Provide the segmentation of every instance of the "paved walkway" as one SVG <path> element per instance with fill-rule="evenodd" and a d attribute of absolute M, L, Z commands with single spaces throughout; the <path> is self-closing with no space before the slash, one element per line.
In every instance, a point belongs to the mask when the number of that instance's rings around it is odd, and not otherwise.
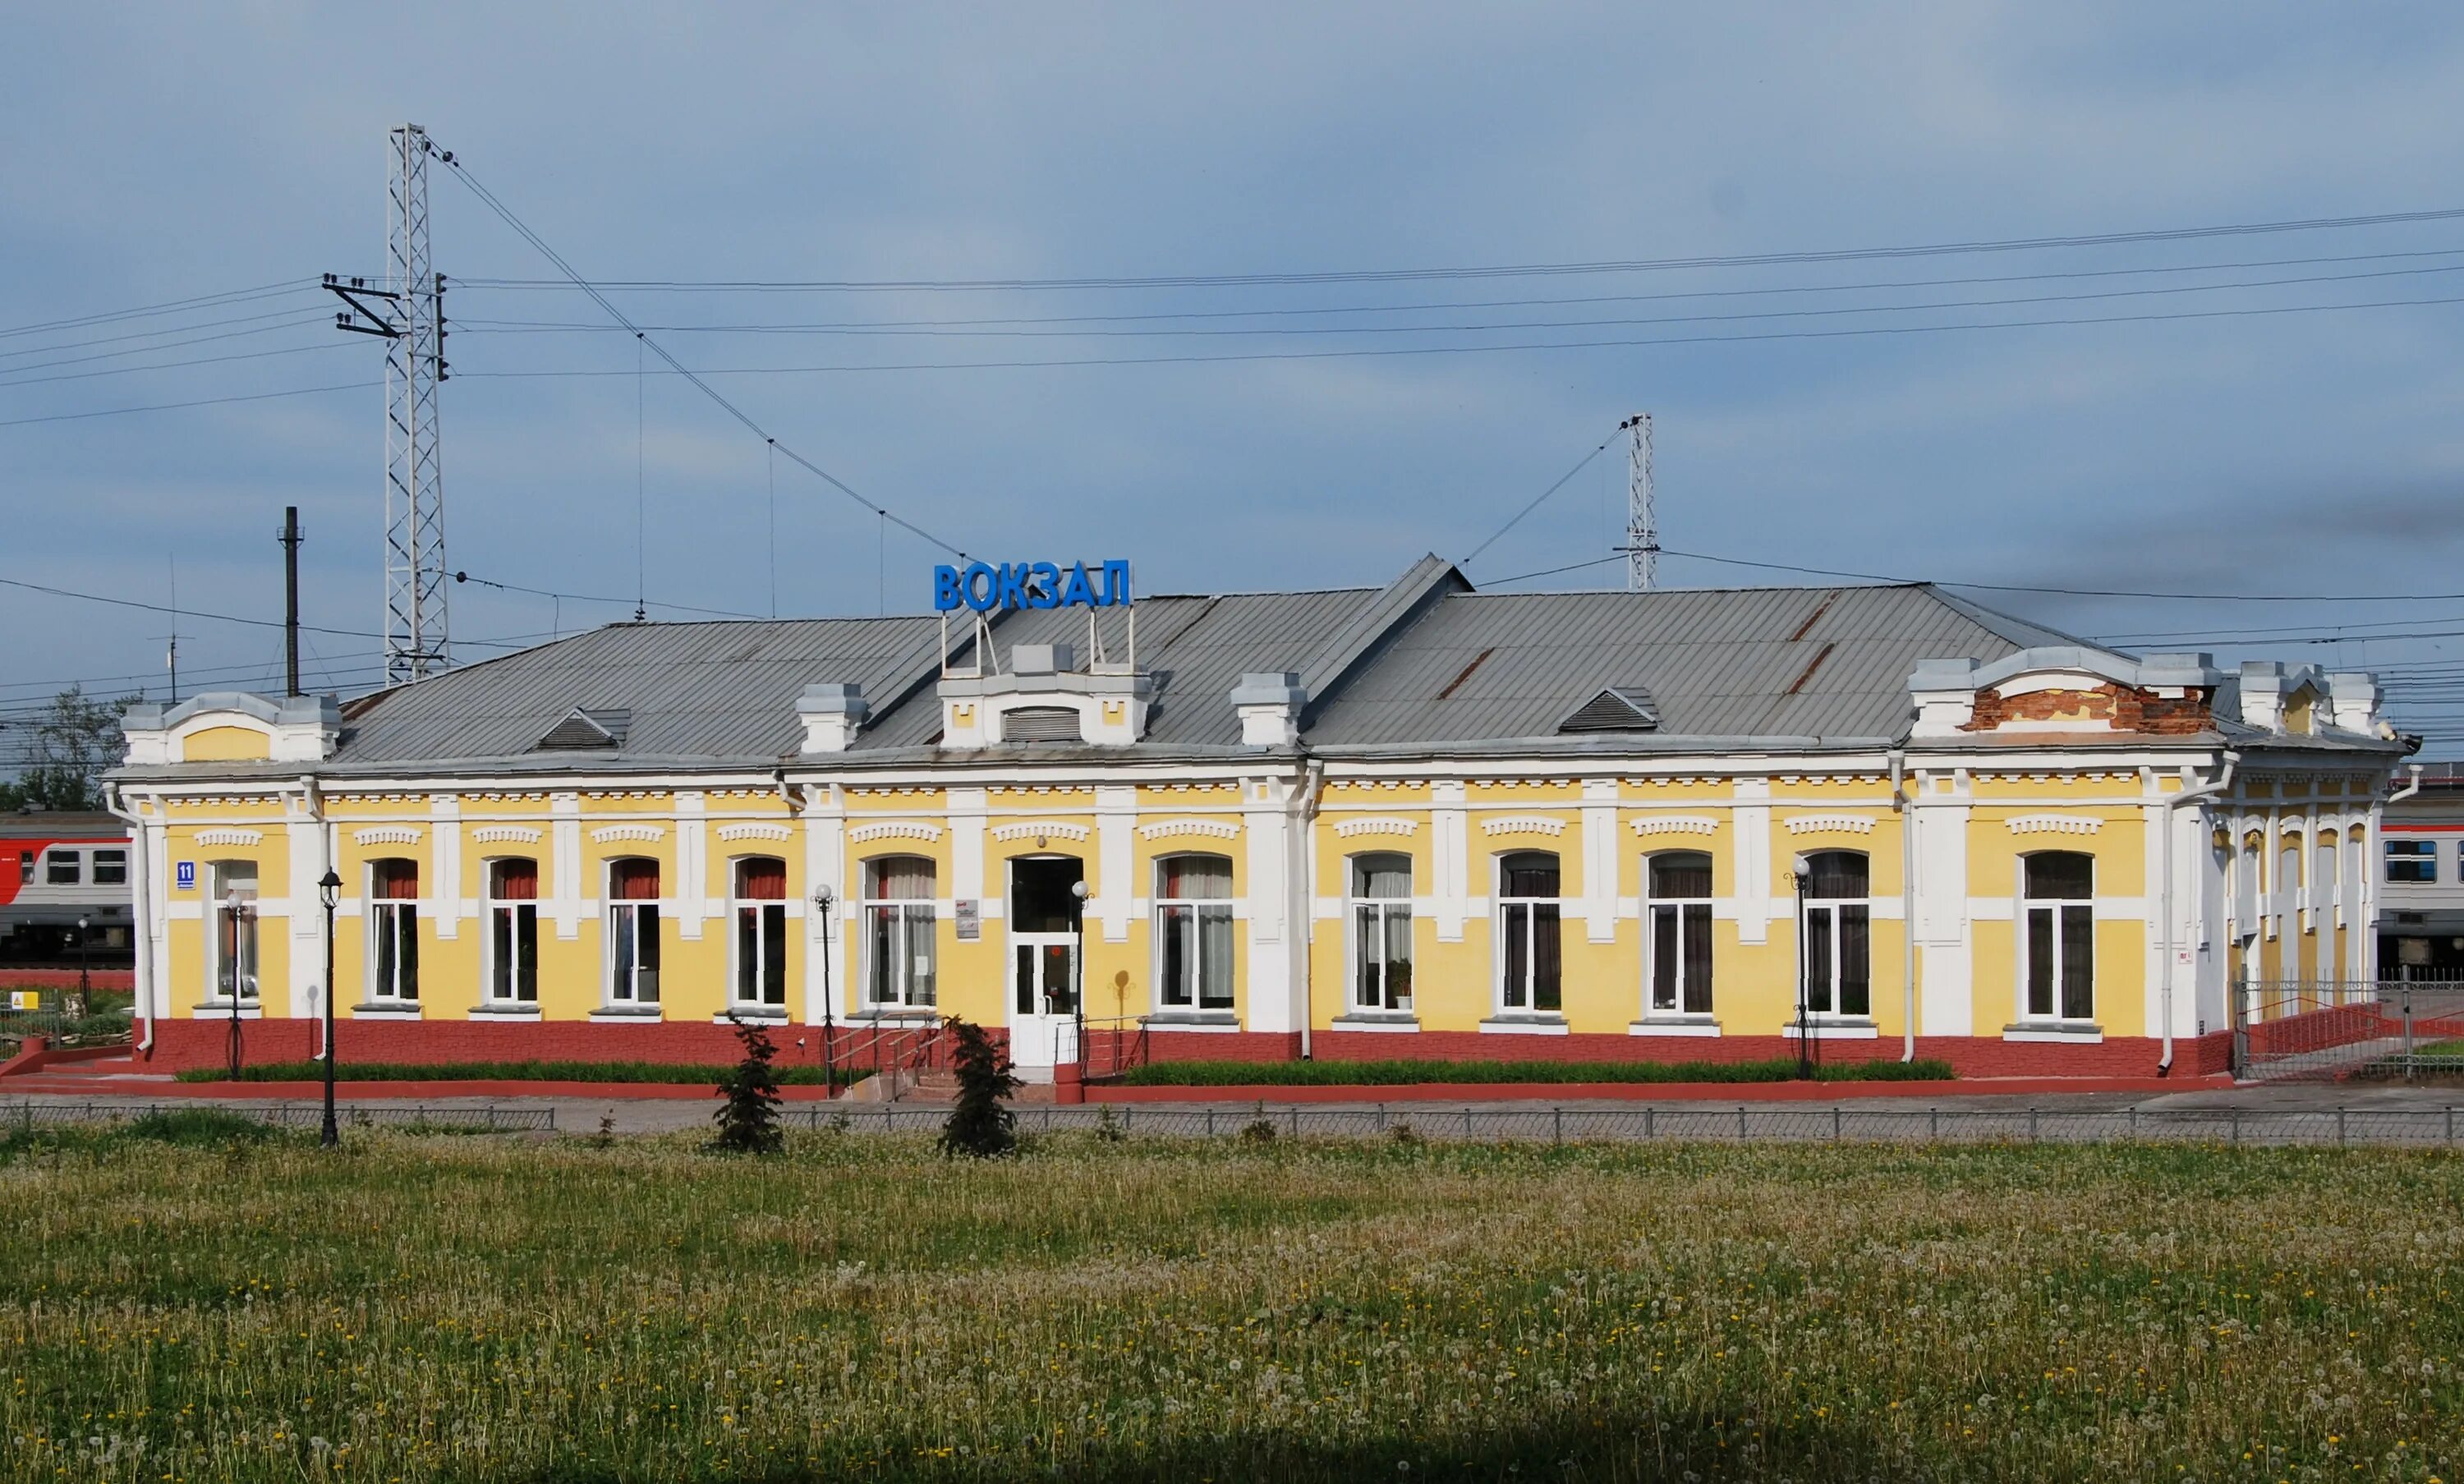
<path fill-rule="evenodd" d="M 1265 1102 L 1264 1114 L 1282 1133 L 1375 1135 L 1401 1124 L 1434 1138 L 1966 1139 L 1995 1138 L 2072 1141 L 2126 1137 L 2182 1137 L 2259 1143 L 2388 1143 L 2464 1146 L 2464 1086 L 2244 1084 L 2155 1095 L 2111 1092 L 1775 1102 L 1571 1098 L 1556 1102 L 1433 1101 Z M 665 1133 L 708 1128 L 715 1098 L 492 1096 L 354 1099 L 346 1084 L 341 1101 L 345 1122 L 484 1122 L 492 1111 L 504 1126 L 551 1126 L 560 1133 Z M 174 1082 L 96 1078 L 74 1089 L 19 1088 L 25 1078 L 0 1083 L 0 1124 L 114 1116 L 161 1104 L 209 1105 L 314 1122 L 318 1102 L 297 1097 L 182 1099 Z M 1145 1104 L 1111 1107 L 1114 1123 L 1141 1133 L 1229 1136 L 1261 1117 L 1257 1104 Z M 931 1103 L 882 1103 L 788 1104 L 790 1127 L 824 1124 L 844 1113 L 853 1129 L 935 1128 L 946 1108 Z M 1027 1128 L 1095 1126 L 1105 1109 L 1035 1104 L 1018 1110 Z"/>

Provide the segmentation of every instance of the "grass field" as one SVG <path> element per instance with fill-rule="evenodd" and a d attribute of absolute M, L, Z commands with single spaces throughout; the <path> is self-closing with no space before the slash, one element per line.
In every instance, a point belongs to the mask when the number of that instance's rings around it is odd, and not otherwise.
<path fill-rule="evenodd" d="M 2464 1412 L 2464 1163 L 2432 1154 L 2137 1147 L 1507 1147 L 1410 1144 L 1186 1146 L 1049 1139 L 1014 1162 L 945 1164 L 920 1140 L 815 1133 L 776 1161 L 727 1161 L 679 1142 L 353 1136 L 338 1157 L 279 1136 L 227 1141 L 195 1115 L 137 1133 L 18 1136 L 0 1146 L 0 1437 L 11 1478 L 226 1479 L 1150 1478 L 1155 1479 L 2455 1479 Z"/>

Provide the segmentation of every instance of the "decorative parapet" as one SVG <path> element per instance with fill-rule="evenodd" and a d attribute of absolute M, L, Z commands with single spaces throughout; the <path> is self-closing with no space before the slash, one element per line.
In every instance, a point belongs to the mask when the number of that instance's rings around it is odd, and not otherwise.
<path fill-rule="evenodd" d="M 1566 821 L 1562 818 L 1539 816 L 1501 816 L 1484 819 L 1481 826 L 1484 833 L 1492 836 L 1510 833 L 1534 833 L 1560 837 L 1566 829 Z"/>
<path fill-rule="evenodd" d="M 2082 815 L 2042 813 L 2010 817 L 2005 822 L 2013 835 L 2042 833 L 2091 835 L 2099 831 L 2103 821 L 2100 817 Z"/>
<path fill-rule="evenodd" d="M 1688 834 L 1707 836 L 1716 833 L 1719 820 L 1709 816 L 1672 816 L 1641 817 L 1631 821 L 1631 828 L 1638 837 L 1664 834 Z"/>
<path fill-rule="evenodd" d="M 733 821 L 718 825 L 716 833 L 721 841 L 755 840 L 786 840 L 792 838 L 792 829 L 786 824 L 769 821 Z"/>
<path fill-rule="evenodd" d="M 473 842 L 486 843 L 511 842 L 525 843 L 536 843 L 542 839 L 542 832 L 535 827 L 517 825 L 497 824 L 477 827 L 471 832 Z"/>
<path fill-rule="evenodd" d="M 665 831 L 661 826 L 644 823 L 628 823 L 604 826 L 591 830 L 590 837 L 595 843 L 605 843 L 615 841 L 653 842 L 663 840 Z"/>
<path fill-rule="evenodd" d="M 1875 820 L 1868 815 L 1826 814 L 1808 814 L 1789 817 L 1781 821 L 1791 834 L 1803 834 L 1818 832 L 1841 832 L 1859 834 L 1871 834 Z"/>
<path fill-rule="evenodd" d="M 1242 831 L 1238 821 L 1202 818 L 1173 818 L 1138 825 L 1137 832 L 1142 839 L 1149 840 L 1179 836 L 1208 837 L 1225 840 L 1236 839 Z"/>
<path fill-rule="evenodd" d="M 421 832 L 416 826 L 401 825 L 384 825 L 358 829 L 353 836 L 355 842 L 363 846 L 376 844 L 415 844 L 421 840 Z"/>
<path fill-rule="evenodd" d="M 883 820 L 853 826 L 847 832 L 847 838 L 854 844 L 888 839 L 907 839 L 929 842 L 938 841 L 943 833 L 941 826 L 924 820 Z M 786 839 L 785 827 L 780 826 L 781 834 L 775 838 Z M 722 830 L 722 839 L 730 838 Z"/>
<path fill-rule="evenodd" d="M 990 832 L 996 840 L 1008 841 L 1022 839 L 1056 837 L 1083 842 L 1089 837 L 1089 828 L 1084 824 L 1059 820 L 1026 820 L 1006 823 L 994 827 Z"/>
<path fill-rule="evenodd" d="M 1364 817 L 1340 819 L 1334 824 L 1334 832 L 1340 839 L 1367 835 L 1394 835 L 1410 837 L 1419 828 L 1419 821 L 1408 818 L 1386 817 Z"/>

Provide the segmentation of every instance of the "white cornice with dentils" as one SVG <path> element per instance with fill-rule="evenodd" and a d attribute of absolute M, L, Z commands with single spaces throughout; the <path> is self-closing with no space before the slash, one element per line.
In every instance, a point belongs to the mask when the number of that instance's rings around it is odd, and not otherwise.
<path fill-rule="evenodd" d="M 1089 838 L 1089 828 L 1084 824 L 1048 818 L 1010 822 L 994 827 L 990 832 L 995 840 L 1008 841 L 1028 838 L 1044 838 L 1056 837 L 1083 842 Z"/>
<path fill-rule="evenodd" d="M 1636 836 L 1648 836 L 1660 834 L 1680 834 L 1711 835 L 1717 832 L 1719 821 L 1716 818 L 1702 816 L 1660 815 L 1634 818 L 1629 823 Z"/>
<path fill-rule="evenodd" d="M 1420 821 L 1408 818 L 1390 817 L 1369 817 L 1338 819 L 1334 824 L 1334 832 L 1340 839 L 1366 835 L 1396 835 L 1408 837 L 1417 833 Z"/>
<path fill-rule="evenodd" d="M 1171 818 L 1138 825 L 1137 832 L 1141 838 L 1149 840 L 1177 836 L 1197 836 L 1229 840 L 1238 838 L 1242 826 L 1235 820 L 1201 818 Z"/>
<path fill-rule="evenodd" d="M 929 842 L 938 841 L 944 832 L 941 826 L 928 821 L 912 819 L 889 819 L 849 826 L 846 835 L 850 842 L 861 843 L 886 839 L 907 839 Z M 782 828 L 781 839 L 787 838 Z"/>

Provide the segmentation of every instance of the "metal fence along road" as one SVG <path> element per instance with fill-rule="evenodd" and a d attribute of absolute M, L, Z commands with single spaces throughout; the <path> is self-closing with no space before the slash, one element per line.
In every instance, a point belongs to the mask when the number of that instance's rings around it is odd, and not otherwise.
<path fill-rule="evenodd" d="M 1767 1106 L 1451 1108 L 1416 1104 L 1325 1107 L 1163 1107 L 1146 1104 L 1017 1108 L 1018 1126 L 1026 1133 L 1110 1131 L 1122 1138 L 1239 1138 L 1262 1124 L 1278 1139 L 1417 1137 L 1433 1142 L 1785 1142 L 2095 1144 L 2132 1141 L 2261 1146 L 2388 1146 L 2455 1147 L 2464 1126 L 2458 1108 L 2282 1110 L 1893 1107 L 1773 1108 Z M 925 1108 L 868 1110 L 799 1109 L 797 1124 L 855 1132 L 931 1132 L 939 1130 L 944 1110 Z"/>
<path fill-rule="evenodd" d="M 1782 1108 L 1750 1105 L 1617 1108 L 1537 1106 L 1463 1108 L 1411 1104 L 1253 1108 L 1234 1106 L 1167 1107 L 1149 1104 L 1016 1108 L 1019 1128 L 1025 1133 L 1107 1133 L 1124 1139 L 1422 1140 L 1438 1143 L 1839 1142 L 1880 1144 L 2021 1144 L 2190 1143 L 2231 1146 L 2457 1147 L 2464 1135 L 2464 1105 L 2416 1108 L 2246 1109 L 1872 1107 Z M 555 1106 L 354 1104 L 341 1113 L 344 1126 L 555 1132 L 560 1128 Z M 935 1134 L 948 1114 L 944 1107 L 871 1108 L 806 1106 L 781 1110 L 788 1128 L 858 1134 Z M 118 1103 L 50 1101 L 0 1105 L 0 1129 L 121 1122 L 151 1114 L 195 1111 L 197 1103 Z M 282 1126 L 314 1128 L 322 1117 L 318 1104 L 214 1104 L 222 1111 Z"/>
<path fill-rule="evenodd" d="M 2262 982 L 2233 990 L 2234 1069 L 2245 1079 L 2256 1080 L 2333 1080 L 2355 1077 L 2414 1079 L 2420 1076 L 2464 1072 L 2464 984 L 2395 980 L 2368 982 Z"/>

